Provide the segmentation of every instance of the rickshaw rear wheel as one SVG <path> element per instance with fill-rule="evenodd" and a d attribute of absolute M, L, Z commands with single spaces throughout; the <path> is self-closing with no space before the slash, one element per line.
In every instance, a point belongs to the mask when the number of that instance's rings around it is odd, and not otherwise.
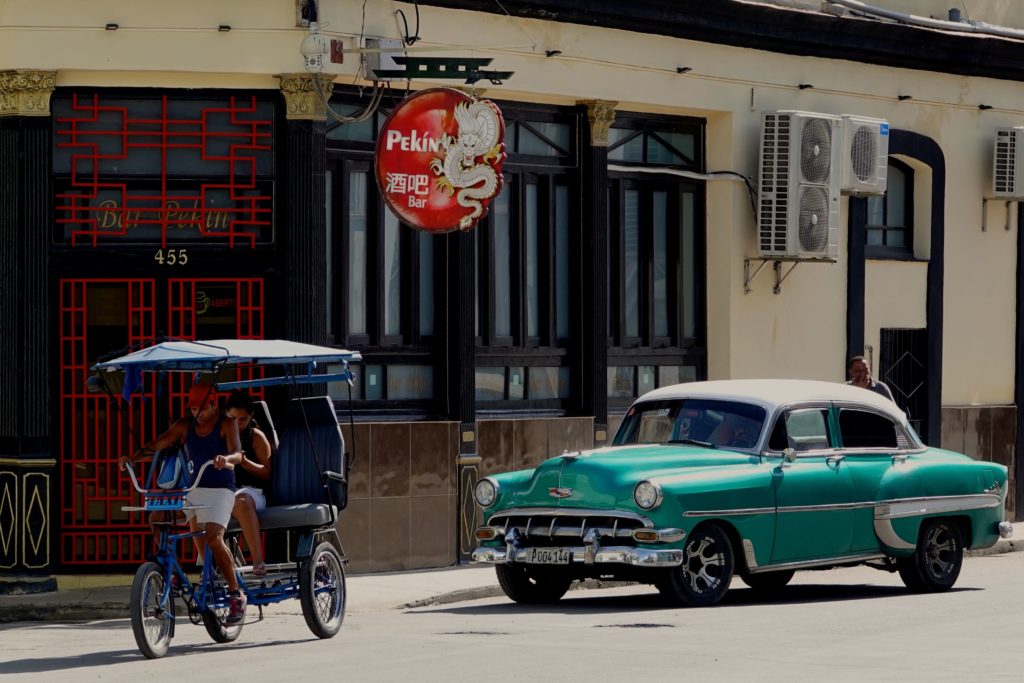
<path fill-rule="evenodd" d="M 130 596 L 130 609 L 132 629 L 138 647 L 144 656 L 150 659 L 159 658 L 165 655 L 173 635 L 174 608 L 172 595 L 167 591 L 167 601 L 163 602 L 165 591 L 165 580 L 163 567 L 153 562 L 146 562 L 139 567 L 133 581 Z"/>
<path fill-rule="evenodd" d="M 309 558 L 302 562 L 299 575 L 300 600 L 304 617 L 308 626 L 314 635 L 320 638 L 332 638 L 340 629 L 345 615 L 346 590 L 344 569 L 341 557 L 332 544 L 323 541 L 315 549 Z"/>

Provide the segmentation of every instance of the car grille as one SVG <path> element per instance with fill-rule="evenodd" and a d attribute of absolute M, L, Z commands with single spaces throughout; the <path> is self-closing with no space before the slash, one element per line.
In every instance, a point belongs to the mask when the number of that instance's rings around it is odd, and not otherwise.
<path fill-rule="evenodd" d="M 515 528 L 523 540 L 533 546 L 562 545 L 574 542 L 581 543 L 588 532 L 596 529 L 604 543 L 614 539 L 627 545 L 632 544 L 632 532 L 637 529 L 654 527 L 650 520 L 636 514 L 603 510 L 537 509 L 509 509 L 494 514 L 489 521 L 490 526 L 504 533 Z"/>

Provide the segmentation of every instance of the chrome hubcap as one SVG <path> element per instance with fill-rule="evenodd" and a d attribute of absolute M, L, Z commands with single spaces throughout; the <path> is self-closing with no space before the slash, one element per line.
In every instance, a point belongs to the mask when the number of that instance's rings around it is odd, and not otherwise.
<path fill-rule="evenodd" d="M 930 573 L 936 577 L 944 577 L 954 569 L 956 545 L 946 526 L 937 526 L 929 530 L 925 544 L 925 565 Z"/>
<path fill-rule="evenodd" d="M 702 593 L 715 590 L 721 583 L 721 568 L 724 564 L 724 554 L 716 548 L 715 542 L 711 538 L 705 537 L 698 541 L 695 539 L 686 546 L 682 568 L 685 579 L 694 593 Z"/>

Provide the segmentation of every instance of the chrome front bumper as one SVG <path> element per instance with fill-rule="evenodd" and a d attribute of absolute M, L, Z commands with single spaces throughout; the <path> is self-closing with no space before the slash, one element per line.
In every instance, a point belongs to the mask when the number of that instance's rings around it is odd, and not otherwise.
<path fill-rule="evenodd" d="M 571 564 L 622 564 L 649 567 L 670 567 L 679 566 L 683 559 L 683 551 L 678 549 L 656 549 L 621 546 L 600 547 L 595 549 L 580 547 L 561 547 L 571 553 Z M 473 562 L 490 564 L 527 563 L 530 548 L 516 548 L 511 553 L 505 548 L 479 547 L 473 551 L 471 558 Z M 559 565 L 536 565 L 540 566 L 561 566 Z"/>
<path fill-rule="evenodd" d="M 1000 538 L 1007 539 L 1011 538 L 1013 535 L 1013 525 L 1007 521 L 998 523 L 997 527 Z"/>

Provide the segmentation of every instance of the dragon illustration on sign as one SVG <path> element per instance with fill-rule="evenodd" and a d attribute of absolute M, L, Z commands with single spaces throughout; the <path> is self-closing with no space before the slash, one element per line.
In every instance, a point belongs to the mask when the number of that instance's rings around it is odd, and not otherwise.
<path fill-rule="evenodd" d="M 405 224 L 417 229 L 435 233 L 472 229 L 487 213 L 490 202 L 501 192 L 503 184 L 502 166 L 506 158 L 504 141 L 505 127 L 500 108 L 489 100 L 475 99 L 466 93 L 450 88 L 433 88 L 410 95 L 395 108 L 379 131 L 375 159 L 376 179 L 386 205 Z"/>
<path fill-rule="evenodd" d="M 454 116 L 458 124 L 458 136 L 447 140 L 445 157 L 435 157 L 430 162 L 429 167 L 438 177 L 435 182 L 436 186 L 450 196 L 455 195 L 460 206 L 471 209 L 470 213 L 460 218 L 459 229 L 464 230 L 470 229 L 485 211 L 482 201 L 494 197 L 501 187 L 501 175 L 492 167 L 491 163 L 503 161 L 502 126 L 500 115 L 492 103 L 484 100 L 477 100 L 470 103 L 460 103 L 455 107 Z"/>

